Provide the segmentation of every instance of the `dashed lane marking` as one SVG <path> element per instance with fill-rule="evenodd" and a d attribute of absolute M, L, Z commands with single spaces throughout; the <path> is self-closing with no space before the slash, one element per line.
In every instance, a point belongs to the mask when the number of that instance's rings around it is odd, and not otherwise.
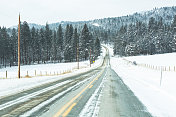
<path fill-rule="evenodd" d="M 92 88 L 94 86 L 92 85 L 88 88 Z"/>
<path fill-rule="evenodd" d="M 63 114 L 63 115 L 61 116 L 66 117 L 72 109 L 77 103 L 73 103 Z"/>
<path fill-rule="evenodd" d="M 68 116 L 69 113 L 70 112 L 75 105 L 73 106 L 74 102 L 74 101 L 80 97 L 82 93 L 86 91 L 86 89 L 87 89 L 91 86 L 94 81 L 96 81 L 96 79 L 100 77 L 103 73 L 105 69 L 101 72 L 101 73 L 88 84 L 79 94 L 74 97 L 60 109 L 53 117 L 59 117 L 64 111 L 67 112 L 69 112 L 65 114 L 67 114 Z M 72 105 L 73 107 L 71 108 Z M 70 108 L 70 111 L 69 109 Z"/>

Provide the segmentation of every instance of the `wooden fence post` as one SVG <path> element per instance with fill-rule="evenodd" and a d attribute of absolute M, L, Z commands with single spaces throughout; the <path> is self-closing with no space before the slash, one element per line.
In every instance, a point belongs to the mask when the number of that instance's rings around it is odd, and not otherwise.
<path fill-rule="evenodd" d="M 35 77 L 37 74 L 35 69 L 35 71 Z"/>
<path fill-rule="evenodd" d="M 7 70 L 6 72 L 6 80 L 7 78 Z"/>
<path fill-rule="evenodd" d="M 162 71 L 163 73 L 162 68 L 161 66 L 161 71 L 160 82 L 160 87 L 162 83 Z"/>

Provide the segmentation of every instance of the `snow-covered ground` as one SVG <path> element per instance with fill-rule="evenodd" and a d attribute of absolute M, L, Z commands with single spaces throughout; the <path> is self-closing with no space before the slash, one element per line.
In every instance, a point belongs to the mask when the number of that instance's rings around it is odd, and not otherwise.
<path fill-rule="evenodd" d="M 30 65 L 27 65 L 21 66 L 21 77 L 25 77 L 27 75 L 27 71 L 28 71 L 28 75 L 31 76 L 35 76 L 35 72 L 36 70 L 36 74 L 37 76 L 44 75 L 50 75 L 52 74 L 53 76 L 55 71 L 55 74 L 60 74 L 68 71 L 72 71 L 76 69 L 77 69 L 77 62 L 72 62 L 74 63 L 59 63 L 53 64 L 55 63 L 47 64 Z M 12 66 L 14 67 L 9 67 L 1 69 L 0 70 L 0 78 L 5 78 L 6 76 L 6 70 L 8 74 L 7 73 L 7 78 L 17 78 L 18 70 L 18 66 Z M 84 68 L 89 67 L 90 63 L 89 61 L 79 62 L 80 69 Z M 97 64 L 97 61 L 96 62 Z"/>
<path fill-rule="evenodd" d="M 145 64 L 151 67 L 154 67 L 155 70 L 157 66 L 159 70 L 159 67 L 162 67 L 164 71 L 166 69 L 168 72 L 170 66 L 170 71 L 174 71 L 174 67 L 175 67 L 176 67 L 176 63 L 175 58 L 176 60 L 176 53 L 168 53 L 166 54 L 151 55 L 147 56 L 138 56 L 128 57 L 124 58 L 126 59 L 133 62 L 134 61 L 136 61 L 137 64 L 141 64 L 143 65 Z M 176 70 L 176 68 L 175 68 L 175 72 Z"/>
<path fill-rule="evenodd" d="M 102 53 L 98 60 L 96 60 L 94 64 L 91 65 L 91 69 L 89 65 L 90 62 L 88 61 L 80 62 L 80 70 L 76 69 L 77 67 L 77 62 L 69 63 L 48 64 L 33 65 L 29 65 L 21 66 L 21 75 L 24 76 L 27 74 L 27 70 L 29 76 L 35 76 L 35 69 L 37 73 L 37 75 L 36 77 L 28 78 L 24 78 L 18 79 L 17 76 L 17 72 L 18 68 L 16 67 L 9 67 L 1 69 L 0 70 L 0 98 L 7 95 L 25 90 L 36 86 L 51 82 L 70 76 L 84 72 L 97 67 L 101 65 L 103 61 L 103 57 L 105 56 L 106 51 L 103 47 L 102 50 L 103 53 Z M 8 78 L 6 79 L 4 79 L 6 71 L 8 71 Z M 69 73 L 61 74 L 59 74 L 67 71 L 71 71 Z M 46 71 L 48 75 L 46 77 Z M 40 76 L 41 74 L 42 72 L 42 76 Z M 51 71 L 51 76 L 50 74 Z M 55 71 L 55 76 L 54 74 Z M 56 74 L 58 73 L 59 75 Z"/>
<path fill-rule="evenodd" d="M 173 67 L 176 66 L 176 53 L 166 54 L 156 55 L 146 56 L 142 56 L 130 57 L 120 58 L 117 56 L 113 57 L 112 54 L 113 49 L 109 47 L 109 48 L 111 55 L 111 59 L 110 61 L 112 69 L 114 69 L 124 82 L 134 93 L 145 106 L 152 115 L 158 117 L 175 117 L 176 115 L 176 72 Z M 166 66 L 168 70 L 164 71 L 163 69 L 162 74 L 160 68 L 156 70 L 156 69 L 151 66 Z M 134 61 L 136 61 L 137 64 L 139 64 L 139 65 L 135 65 L 132 63 L 130 63 Z M 169 71 L 169 65 L 173 69 Z M 145 64 L 150 65 L 150 67 L 146 67 Z M 161 85 L 160 86 L 160 81 L 161 81 Z M 162 75 L 162 79 L 161 79 L 161 75 Z"/>
<path fill-rule="evenodd" d="M 101 26 L 97 23 L 96 23 L 91 24 L 98 27 Z"/>

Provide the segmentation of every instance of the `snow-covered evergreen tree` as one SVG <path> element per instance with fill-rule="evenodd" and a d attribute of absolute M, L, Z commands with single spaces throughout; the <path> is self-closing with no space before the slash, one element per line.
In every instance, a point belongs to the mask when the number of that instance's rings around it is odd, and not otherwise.
<path fill-rule="evenodd" d="M 21 42 L 23 43 L 20 43 L 24 46 L 21 46 L 22 48 L 21 54 L 22 53 L 21 55 L 22 59 L 22 63 L 25 64 L 30 64 L 31 62 L 31 56 L 28 54 L 32 54 L 30 52 L 31 47 L 30 49 L 31 41 L 31 35 L 28 23 L 25 21 L 24 21 L 22 26 L 21 27 Z"/>
<path fill-rule="evenodd" d="M 63 30 L 61 25 L 60 24 L 57 32 L 57 53 L 58 61 L 61 62 L 63 58 L 63 47 L 64 49 L 63 44 L 64 39 L 63 38 L 63 31 L 61 30 Z"/>
<path fill-rule="evenodd" d="M 46 46 L 45 44 L 46 48 L 46 61 L 49 61 L 50 59 L 51 52 L 51 48 L 52 44 L 51 45 L 52 39 L 52 31 L 50 29 L 48 24 L 46 24 L 45 29 L 45 40 L 46 44 L 45 42 Z"/>
<path fill-rule="evenodd" d="M 94 54 L 96 59 L 99 55 L 100 56 L 101 51 L 101 47 L 99 38 L 97 37 L 95 41 L 95 45 L 94 47 L 95 51 L 94 49 L 95 53 Z"/>
<path fill-rule="evenodd" d="M 72 44 L 73 49 L 72 53 L 73 59 L 73 61 L 77 61 L 77 54 L 80 54 L 78 53 L 77 52 L 79 48 L 79 36 L 77 31 L 77 27 L 76 29 L 75 27 L 72 41 L 73 46 Z"/>
<path fill-rule="evenodd" d="M 90 43 L 90 35 L 87 25 L 85 24 L 81 33 L 80 48 L 80 54 L 81 58 L 84 58 L 82 59 L 87 60 L 89 56 L 90 48 L 89 49 Z"/>

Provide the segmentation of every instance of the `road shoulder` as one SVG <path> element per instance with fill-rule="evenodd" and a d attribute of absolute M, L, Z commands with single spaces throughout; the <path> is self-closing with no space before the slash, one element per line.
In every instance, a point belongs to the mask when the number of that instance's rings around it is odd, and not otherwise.
<path fill-rule="evenodd" d="M 117 96 L 116 98 L 117 95 L 115 91 L 114 93 L 115 83 L 113 83 L 113 79 L 110 72 L 110 68 L 108 68 L 107 71 L 107 73 L 105 77 L 106 81 L 106 83 L 104 85 L 101 96 L 100 101 L 100 106 L 98 116 L 101 117 L 120 117 L 119 106 L 117 102 L 119 100 L 116 100 Z"/>
<path fill-rule="evenodd" d="M 107 73 L 106 78 L 107 80 L 104 87 L 102 91 L 102 96 L 100 100 L 100 106 L 98 116 L 101 117 L 122 117 L 120 116 L 127 117 L 152 117 L 150 113 L 146 110 L 146 108 L 139 100 L 134 94 L 124 83 L 121 79 L 116 73 L 115 71 L 110 68 L 109 67 Z"/>

